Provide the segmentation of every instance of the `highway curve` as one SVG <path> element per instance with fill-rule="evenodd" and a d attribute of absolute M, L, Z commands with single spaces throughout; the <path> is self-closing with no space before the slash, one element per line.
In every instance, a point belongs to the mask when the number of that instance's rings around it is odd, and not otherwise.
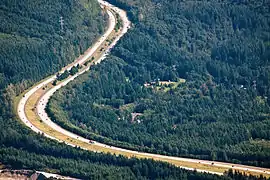
<path fill-rule="evenodd" d="M 57 78 L 56 75 L 47 78 L 25 92 L 20 98 L 17 108 L 17 113 L 21 121 L 35 132 L 40 133 L 49 138 L 65 143 L 74 147 L 79 145 L 82 149 L 100 152 L 109 152 L 118 155 L 120 154 L 128 157 L 147 158 L 168 162 L 185 169 L 192 170 L 196 170 L 199 172 L 206 172 L 221 175 L 229 169 L 239 170 L 239 171 L 256 175 L 262 174 L 270 178 L 270 169 L 263 168 L 230 163 L 219 162 L 215 161 L 209 161 L 196 159 L 175 157 L 135 151 L 111 146 L 87 139 L 66 130 L 57 125 L 50 119 L 45 111 L 46 106 L 50 97 L 59 89 L 80 75 L 89 70 L 89 66 L 86 66 L 77 73 L 60 82 L 55 86 L 50 85 Z M 103 36 L 90 48 L 81 56 L 71 64 L 63 68 L 60 72 L 61 74 L 65 69 L 69 70 L 75 65 L 79 64 L 82 65 L 92 57 L 102 47 L 106 41 L 113 33 L 116 36 L 111 44 L 106 46 L 105 51 L 90 64 L 94 64 L 98 63 L 104 59 L 110 50 L 128 30 L 131 24 L 127 17 L 126 12 L 102 0 L 98 0 L 102 8 L 106 10 L 109 16 L 109 25 L 107 30 Z M 115 32 L 114 28 L 117 21 L 115 17 L 115 13 L 118 13 L 123 23 L 123 26 L 120 30 L 120 32 Z"/>

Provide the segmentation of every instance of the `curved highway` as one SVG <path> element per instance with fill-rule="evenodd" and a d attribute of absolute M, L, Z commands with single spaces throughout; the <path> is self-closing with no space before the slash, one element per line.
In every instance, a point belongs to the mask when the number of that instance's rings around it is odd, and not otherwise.
<path fill-rule="evenodd" d="M 17 108 L 17 112 L 19 117 L 25 125 L 32 129 L 34 132 L 43 134 L 47 137 L 65 143 L 74 147 L 79 146 L 84 149 L 89 150 L 88 146 L 94 146 L 101 149 L 100 151 L 108 152 L 125 155 L 129 157 L 134 156 L 140 158 L 151 158 L 157 160 L 169 162 L 186 169 L 191 170 L 196 170 L 200 172 L 205 172 L 222 175 L 225 170 L 231 169 L 243 171 L 247 173 L 258 174 L 263 174 L 270 177 L 270 169 L 242 165 L 238 164 L 226 163 L 214 161 L 210 161 L 195 159 L 175 157 L 135 151 L 111 146 L 87 139 L 66 130 L 53 122 L 48 116 L 45 109 L 49 99 L 56 91 L 70 82 L 80 75 L 89 70 L 89 68 L 84 68 L 76 74 L 67 78 L 40 95 L 40 96 L 35 104 L 35 112 L 39 119 L 50 128 L 67 137 L 77 141 L 66 141 L 57 137 L 52 134 L 44 132 L 38 127 L 37 127 L 31 122 L 26 110 L 26 105 L 31 97 L 37 93 L 40 89 L 52 83 L 56 78 L 56 74 L 46 79 L 29 90 L 24 95 L 20 100 Z M 127 17 L 126 12 L 102 0 L 98 0 L 101 6 L 106 9 L 109 16 L 109 25 L 107 30 L 104 34 L 85 54 L 81 56 L 75 61 L 61 70 L 60 73 L 67 69 L 71 69 L 73 66 L 78 64 L 82 65 L 97 51 L 113 31 L 116 23 L 114 13 L 118 13 L 123 23 L 123 26 L 115 39 L 107 48 L 100 58 L 94 61 L 94 63 L 98 63 L 104 59 L 109 51 L 128 30 L 131 24 Z M 205 166 L 206 168 L 199 168 Z M 215 169 L 221 169 L 218 171 Z"/>

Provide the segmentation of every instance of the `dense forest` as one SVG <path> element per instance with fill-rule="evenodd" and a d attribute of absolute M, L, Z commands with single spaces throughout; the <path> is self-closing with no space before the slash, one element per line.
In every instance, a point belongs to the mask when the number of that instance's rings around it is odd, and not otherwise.
<path fill-rule="evenodd" d="M 149 160 L 128 159 L 119 155 L 118 157 L 108 154 L 89 152 L 47 139 L 41 135 L 37 135 L 20 123 L 14 112 L 13 105 L 14 97 L 39 80 L 50 74 L 57 72 L 61 67 L 74 60 L 74 58 L 84 51 L 104 30 L 106 26 L 106 15 L 103 14 L 98 4 L 95 0 L 44 1 L 36 0 L 15 1 L 3 0 L 0 4 L 1 21 L 0 26 L 0 41 L 1 45 L 0 56 L 0 164 L 13 169 L 24 169 L 41 170 L 58 173 L 83 179 L 229 179 L 238 174 L 229 173 L 225 176 L 220 176 L 205 174 L 184 170 L 168 164 Z M 62 31 L 59 21 L 62 15 L 64 22 L 63 30 Z M 73 69 L 69 73 L 74 73 L 78 69 Z M 249 177 L 255 179 L 257 177 Z"/>
<path fill-rule="evenodd" d="M 57 92 L 50 101 L 47 111 L 56 122 L 68 129 L 87 137 L 93 138 L 104 142 L 134 149 L 171 155 L 233 162 L 266 167 L 270 167 L 270 66 L 269 62 L 270 50 L 269 28 L 270 24 L 269 11 L 269 2 L 263 0 L 253 1 L 228 0 L 222 1 L 213 1 L 145 0 L 134 1 L 128 0 L 110 0 L 114 3 L 126 9 L 133 22 L 133 27 L 116 46 L 109 57 L 103 63 L 91 68 L 91 71 Z"/>
<path fill-rule="evenodd" d="M 100 154 L 84 151 L 77 148 L 73 148 L 61 143 L 46 139 L 43 135 L 38 135 L 22 125 L 15 115 L 13 108 L 13 98 L 34 83 L 48 75 L 54 73 L 62 67 L 73 60 L 81 53 L 104 31 L 106 24 L 106 16 L 102 14 L 101 9 L 96 1 L 92 0 L 48 1 L 33 0 L 19 1 L 4 0 L 0 2 L 1 23 L 0 30 L 0 41 L 1 45 L 0 54 L 0 143 L 0 163 L 14 169 L 28 169 L 49 171 L 84 179 L 195 179 L 229 179 L 230 176 L 224 177 L 187 171 L 165 163 L 156 162 L 149 160 L 128 159 L 121 156 L 117 157 L 109 154 Z M 61 15 L 64 20 L 64 27 L 61 32 L 59 20 Z M 74 73 L 77 69 L 73 69 L 70 73 Z"/>
<path fill-rule="evenodd" d="M 257 179 L 257 177 L 246 177 L 239 173 L 228 172 L 225 176 L 219 176 L 187 171 L 168 164 L 150 160 L 128 159 L 124 157 L 107 154 L 89 152 L 47 139 L 41 135 L 37 135 L 20 123 L 14 112 L 13 98 L 33 84 L 48 75 L 56 72 L 62 67 L 72 61 L 89 46 L 103 32 L 106 25 L 106 17 L 95 0 L 43 1 L 37 0 L 14 1 L 4 0 L 0 2 L 0 41 L 1 45 L 0 56 L 0 163 L 14 169 L 29 169 L 49 171 L 83 179 Z M 147 3 L 157 3 L 161 6 L 157 1 L 147 1 L 131 5 L 124 2 L 117 1 L 121 7 L 128 9 L 129 15 L 136 25 L 129 35 L 124 38 L 107 62 L 93 68 L 90 74 L 86 74 L 79 81 L 83 84 L 79 86 L 74 84 L 69 87 L 75 90 L 61 91 L 55 98 L 63 97 L 62 102 L 66 101 L 65 97 L 71 97 L 70 102 L 74 101 L 74 96 L 67 93 L 76 91 L 78 100 L 83 96 L 77 92 L 82 87 L 87 98 L 86 105 L 93 104 L 96 108 L 94 117 L 99 121 L 91 131 L 86 123 L 90 121 L 81 124 L 82 119 L 76 119 L 71 118 L 74 123 L 79 124 L 89 132 L 102 138 L 107 136 L 99 129 L 107 126 L 109 130 L 116 131 L 114 123 L 115 118 L 120 121 L 119 127 L 131 131 L 130 126 L 141 126 L 143 131 L 139 131 L 142 136 L 152 138 L 158 131 L 151 130 L 153 134 L 143 135 L 144 123 L 149 120 L 149 126 L 154 123 L 150 116 L 154 115 L 154 103 L 163 103 L 172 93 L 176 93 L 182 85 L 187 92 L 186 97 L 193 97 L 199 91 L 196 82 L 207 77 L 189 70 L 184 74 L 188 77 L 181 75 L 180 64 L 171 67 L 178 69 L 173 79 L 166 79 L 173 81 L 179 77 L 187 79 L 186 84 L 179 84 L 176 89 L 167 87 L 162 91 L 157 91 L 158 87 L 154 88 L 144 88 L 143 84 L 150 81 L 166 80 L 158 74 L 164 71 L 171 73 L 170 67 L 166 62 L 163 66 L 162 61 L 151 61 L 150 54 L 156 57 L 168 58 L 172 55 L 177 59 L 179 54 L 174 55 L 175 51 L 171 50 L 162 43 L 161 39 L 166 39 L 163 33 L 159 35 L 157 27 L 150 28 L 150 24 L 144 23 L 145 14 L 140 14 L 139 10 L 147 14 L 146 7 Z M 237 144 L 238 150 L 251 149 L 256 149 L 255 154 L 260 150 L 267 154 L 268 149 L 264 142 L 268 139 L 262 142 L 244 141 L 242 145 Z M 162 48 L 169 53 L 164 55 L 154 54 L 160 50 L 145 52 L 145 55 L 138 53 L 143 48 L 147 48 L 149 44 L 141 46 L 135 43 L 132 39 L 138 37 L 138 43 L 148 41 L 151 45 Z M 266 122 L 262 113 L 262 119 L 258 122 L 259 134 L 254 139 L 262 137 L 261 132 L 267 136 L 268 131 L 260 122 Z M 108 136 L 108 140 L 127 143 L 131 148 L 137 144 L 121 139 L 117 132 L 115 137 Z M 137 112 L 142 114 L 130 125 L 130 112 Z M 150 152 L 156 144 L 150 139 L 151 146 L 148 147 L 144 139 L 138 146 L 148 148 Z M 90 96 L 98 85 L 96 82 L 103 83 L 104 90 L 96 92 L 95 96 Z M 69 107 L 57 106 L 54 110 L 59 112 L 54 115 L 62 117 L 62 110 Z M 148 18 L 158 17 L 156 13 L 163 13 L 150 8 L 151 13 Z M 268 102 L 259 97 L 258 102 L 264 103 L 266 109 L 262 109 L 262 112 L 267 112 Z M 158 116 L 156 123 L 162 122 L 164 108 Z M 187 117 L 183 115 L 182 119 L 187 128 L 190 127 Z M 136 58 L 125 59 L 126 54 L 137 54 Z M 84 107 L 80 113 L 86 113 L 88 117 L 92 117 L 92 111 L 86 112 Z M 222 83 L 213 77 L 216 87 L 220 87 Z M 62 30 L 59 22 L 61 15 L 64 21 L 64 25 Z M 64 120 L 73 113 L 69 109 Z M 171 151 L 165 151 L 161 148 L 156 149 L 165 153 L 171 153 Z M 105 87 L 105 82 L 110 82 L 109 90 Z M 160 99 L 155 99 L 157 93 L 161 93 Z M 160 126 L 158 123 L 153 129 L 159 130 Z M 124 91 L 118 94 L 117 86 Z M 262 52 L 267 52 L 267 41 L 264 46 L 265 50 Z M 153 38 L 155 32 L 160 40 Z M 253 124 L 248 124 L 248 128 L 252 129 Z M 128 43 L 134 43 L 131 47 L 127 47 Z M 93 86 L 88 84 L 95 80 Z M 267 74 L 265 74 L 266 80 L 263 85 L 267 82 Z M 147 79 L 141 79 L 142 74 Z M 177 151 L 177 146 L 171 147 Z M 168 7 L 164 1 L 164 8 Z M 149 59 L 142 58 L 148 55 Z M 109 78 L 102 82 L 104 77 Z M 146 31 L 141 31 L 144 26 Z M 196 68 L 195 63 L 191 68 Z M 265 11 L 261 7 L 259 11 Z M 50 105 L 56 105 L 53 101 Z M 197 126 L 196 121 L 193 126 Z M 189 148 L 186 153 L 190 153 Z M 265 157 L 264 153 L 260 156 Z M 197 131 L 193 131 L 198 135 Z"/>
<path fill-rule="evenodd" d="M 28 85 L 41 79 L 45 76 L 57 72 L 65 65 L 71 62 L 88 48 L 95 40 L 98 36 L 102 34 L 106 25 L 106 16 L 102 15 L 102 11 L 96 1 L 92 0 L 84 0 L 76 1 L 72 0 L 67 2 L 63 1 L 56 1 L 50 0 L 46 1 L 32 0 L 18 1 L 2 0 L 0 3 L 0 19 L 1 23 L 0 30 L 0 88 L 5 88 L 9 83 L 20 84 L 24 89 Z M 61 16 L 63 20 L 63 29 L 61 28 L 60 21 Z"/>
<path fill-rule="evenodd" d="M 14 169 L 28 169 L 49 171 L 83 179 L 195 179 L 193 178 L 202 179 L 230 179 L 228 175 L 220 177 L 216 175 L 212 175 L 199 173 L 193 171 L 189 171 L 181 169 L 166 163 L 156 162 L 152 160 L 129 159 L 121 156 L 116 157 L 115 155 L 89 152 L 71 147 L 64 144 L 60 144 L 49 140 L 41 136 L 33 136 L 27 129 L 19 133 L 10 128 L 10 134 L 4 134 L 1 132 L 0 141 L 1 145 L 0 152 L 0 161 Z M 26 133 L 28 135 L 23 135 L 22 133 Z M 9 136 L 10 138 L 5 138 L 5 136 Z"/>

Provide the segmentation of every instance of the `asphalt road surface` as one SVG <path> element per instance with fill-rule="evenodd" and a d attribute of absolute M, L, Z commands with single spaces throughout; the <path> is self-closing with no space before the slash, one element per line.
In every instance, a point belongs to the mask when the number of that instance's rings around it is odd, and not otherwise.
<path fill-rule="evenodd" d="M 123 27 L 120 34 L 110 45 L 105 51 L 101 57 L 94 62 L 97 63 L 101 62 L 115 45 L 118 41 L 129 29 L 131 24 L 127 17 L 126 12 L 102 0 L 98 0 L 102 7 L 106 6 L 107 12 L 109 16 L 109 25 L 107 30 L 103 36 L 93 45 L 89 51 L 85 52 L 85 54 L 79 57 L 73 64 L 66 67 L 61 70 L 60 73 L 67 69 L 69 70 L 73 66 L 78 64 L 82 64 L 92 56 L 93 54 L 107 38 L 113 30 L 116 23 L 116 19 L 111 11 L 112 10 L 118 13 L 123 22 Z M 104 147 L 121 152 L 127 152 L 131 153 L 135 155 L 141 155 L 146 156 L 149 158 L 157 158 L 160 160 L 169 159 L 178 161 L 195 163 L 209 165 L 217 167 L 232 168 L 230 169 L 241 170 L 248 172 L 253 172 L 265 174 L 270 174 L 270 169 L 248 166 L 237 164 L 228 163 L 187 158 L 175 157 L 149 153 L 139 152 L 122 148 L 111 146 L 94 141 L 93 142 L 94 144 L 101 147 Z M 83 142 L 89 143 L 90 140 L 68 131 L 51 121 L 46 112 L 45 113 L 45 108 L 47 104 L 49 99 L 56 91 L 70 82 L 80 75 L 86 72 L 89 69 L 85 69 L 70 77 L 64 80 L 52 88 L 43 95 L 40 99 L 37 105 L 37 111 L 38 115 L 42 121 L 52 128 L 61 133 L 72 138 L 74 138 Z M 34 87 L 28 91 L 20 101 L 18 105 L 17 111 L 20 118 L 24 123 L 27 126 L 37 133 L 43 133 L 47 137 L 59 141 L 58 139 L 40 131 L 40 130 L 29 122 L 25 113 L 25 106 L 28 99 L 39 89 L 48 84 L 52 82 L 56 79 L 56 75 L 54 75 Z M 218 172 L 195 169 L 199 172 L 206 172 L 215 174 L 222 175 L 222 173 Z M 190 170 L 194 170 L 194 168 L 180 167 Z M 70 143 L 65 143 L 74 147 L 76 146 Z"/>

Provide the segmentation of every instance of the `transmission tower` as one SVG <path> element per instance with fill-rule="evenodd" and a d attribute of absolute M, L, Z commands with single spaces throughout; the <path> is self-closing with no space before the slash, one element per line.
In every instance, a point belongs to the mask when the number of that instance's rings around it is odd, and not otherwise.
<path fill-rule="evenodd" d="M 64 33 L 64 21 L 62 16 L 61 16 L 59 21 L 60 23 L 62 33 L 63 31 Z"/>

